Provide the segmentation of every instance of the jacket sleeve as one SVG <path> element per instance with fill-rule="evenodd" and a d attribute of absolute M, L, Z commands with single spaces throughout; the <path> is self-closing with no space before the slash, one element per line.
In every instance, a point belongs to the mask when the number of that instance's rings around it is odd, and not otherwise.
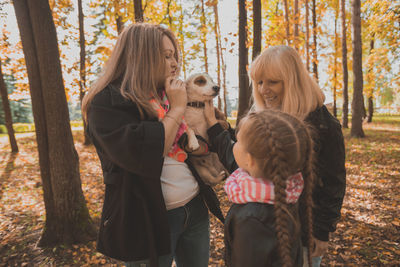
<path fill-rule="evenodd" d="M 223 129 L 221 125 L 218 123 L 210 127 L 207 131 L 211 145 L 211 151 L 217 153 L 218 156 L 221 162 L 227 170 L 231 173 L 237 169 L 238 167 L 233 155 L 233 150 L 234 142 L 231 137 L 229 131 Z"/>
<path fill-rule="evenodd" d="M 230 234 L 227 241 L 230 243 L 231 250 L 229 262 L 231 263 L 231 266 L 245 266 L 252 267 L 267 266 L 276 251 L 275 247 L 276 243 L 276 239 L 275 230 L 270 226 L 274 225 L 265 225 L 255 217 L 244 217 L 246 218 L 238 219 L 230 224 Z"/>
<path fill-rule="evenodd" d="M 313 234 L 315 238 L 324 241 L 329 241 L 329 232 L 334 232 L 336 229 L 336 225 L 341 216 L 341 209 L 346 188 L 345 152 L 344 140 L 341 128 L 340 123 L 331 117 L 328 121 L 328 127 L 319 131 L 319 150 L 317 154 L 317 164 L 316 172 L 318 177 L 313 194 L 314 206 L 313 213 L 314 221 Z"/>
<path fill-rule="evenodd" d="M 162 167 L 163 161 L 164 139 L 164 127 L 162 123 L 157 121 L 141 121 L 137 110 L 135 104 L 131 103 L 123 105 L 119 104 L 113 105 L 109 91 L 105 89 L 97 94 L 90 104 L 88 115 L 88 129 L 91 136 L 96 147 L 99 147 L 104 154 L 108 157 L 111 162 L 128 171 L 144 177 L 159 177 Z"/>

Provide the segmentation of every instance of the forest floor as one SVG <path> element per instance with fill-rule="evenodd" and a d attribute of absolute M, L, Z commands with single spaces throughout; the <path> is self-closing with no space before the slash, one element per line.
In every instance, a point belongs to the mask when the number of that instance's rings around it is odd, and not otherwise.
<path fill-rule="evenodd" d="M 400 121 L 382 120 L 376 123 L 364 124 L 366 138 L 360 139 L 349 138 L 349 129 L 344 130 L 346 145 L 347 188 L 342 211 L 342 218 L 337 227 L 337 231 L 332 235 L 328 252 L 322 262 L 322 266 L 400 266 Z M 17 136 L 20 153 L 11 155 L 7 138 L 0 139 L 0 266 L 122 266 L 122 263 L 108 258 L 95 251 L 95 241 L 71 246 L 59 246 L 52 248 L 41 248 L 37 246 L 44 225 L 45 215 L 35 138 L 34 135 Z M 104 188 L 99 162 L 93 146 L 86 147 L 82 145 L 82 131 L 74 131 L 75 145 L 80 157 L 80 170 L 83 189 L 92 220 L 98 225 L 102 205 Z M 223 226 L 212 217 L 211 222 L 211 249 L 210 266 L 224 266 L 223 253 L 224 249 L 223 236 Z M 221 184 L 215 188 L 220 200 L 225 214 L 230 207 Z"/>

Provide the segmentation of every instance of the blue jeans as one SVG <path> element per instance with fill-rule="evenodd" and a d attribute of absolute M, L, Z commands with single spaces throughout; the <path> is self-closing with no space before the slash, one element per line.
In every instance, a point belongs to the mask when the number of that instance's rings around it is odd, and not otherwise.
<path fill-rule="evenodd" d="M 209 241 L 210 237 L 209 232 L 209 219 L 208 210 L 199 194 L 184 206 L 174 209 L 168 211 L 168 221 L 170 226 L 171 238 L 171 254 L 165 255 L 159 257 L 159 267 L 171 267 L 173 260 L 175 260 L 177 267 L 207 267 L 209 259 Z M 142 261 L 126 262 L 124 266 L 131 267 L 146 267 L 150 266 L 149 260 L 144 260 Z"/>
<path fill-rule="evenodd" d="M 312 267 L 320 267 L 321 261 L 322 263 L 322 256 L 317 256 L 319 257 L 312 257 Z M 308 267 L 308 254 L 307 256 L 308 251 L 307 247 L 303 247 L 303 251 L 304 255 L 303 259 L 303 267 Z"/>

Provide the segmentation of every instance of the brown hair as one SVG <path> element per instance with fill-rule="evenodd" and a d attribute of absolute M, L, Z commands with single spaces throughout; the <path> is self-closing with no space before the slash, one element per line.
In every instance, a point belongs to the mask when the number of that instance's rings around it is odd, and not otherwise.
<path fill-rule="evenodd" d="M 274 80 L 281 80 L 283 83 L 283 100 L 280 110 L 285 112 L 302 120 L 312 111 L 324 104 L 325 97 L 322 91 L 318 85 L 310 75 L 306 69 L 298 53 L 294 48 L 284 45 L 272 46 L 263 51 L 251 64 L 249 70 L 249 75 L 252 81 L 253 87 L 254 109 L 261 110 L 266 108 L 265 103 L 258 89 L 258 81 L 266 74 L 270 78 Z"/>
<path fill-rule="evenodd" d="M 162 39 L 165 35 L 170 39 L 174 46 L 175 50 L 175 58 L 178 63 L 180 62 L 179 49 L 176 39 L 172 31 L 159 25 L 140 23 L 136 23 L 125 28 L 118 38 L 115 46 L 101 74 L 85 96 L 82 103 L 82 111 L 84 120 L 87 121 L 87 114 L 90 103 L 96 94 L 102 90 L 109 84 L 121 78 L 120 91 L 122 96 L 135 102 L 138 106 L 142 118 L 145 112 L 151 116 L 156 116 L 154 108 L 149 101 L 152 95 L 160 102 L 157 92 L 157 84 L 165 70 L 165 60 L 163 56 L 163 48 Z"/>
<path fill-rule="evenodd" d="M 289 220 L 298 217 L 293 205 L 289 205 L 286 201 L 286 180 L 291 176 L 299 172 L 303 173 L 304 187 L 300 200 L 305 202 L 306 206 L 308 233 L 308 258 L 310 259 L 312 236 L 312 190 L 314 178 L 313 165 L 314 154 L 312 137 L 309 129 L 305 123 L 290 115 L 279 111 L 269 110 L 262 110 L 264 111 L 250 113 L 240 121 L 239 128 L 246 149 L 255 160 L 260 173 L 264 174 L 263 178 L 269 179 L 274 183 L 275 203 L 274 207 L 275 213 L 275 227 L 277 235 L 279 252 L 283 266 L 292 266 L 293 262 L 290 255 L 290 247 Z M 299 228 L 299 222 L 295 221 L 296 230 Z M 296 231 L 298 235 L 300 231 Z"/>

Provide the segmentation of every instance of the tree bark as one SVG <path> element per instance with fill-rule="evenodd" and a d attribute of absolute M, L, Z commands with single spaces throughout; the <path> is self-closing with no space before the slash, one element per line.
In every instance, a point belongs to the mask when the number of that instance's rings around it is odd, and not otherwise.
<path fill-rule="evenodd" d="M 250 99 L 251 93 L 249 89 L 249 82 L 247 74 L 248 56 L 248 50 L 246 46 L 247 36 L 247 21 L 246 0 L 239 0 L 239 61 L 239 102 L 237 124 L 238 124 L 240 120 L 247 112 L 249 108 L 250 103 Z"/>
<path fill-rule="evenodd" d="M 348 76 L 347 55 L 347 44 L 346 23 L 345 2 L 345 0 L 341 0 L 341 9 L 342 31 L 342 56 L 343 78 L 343 97 L 342 118 L 342 125 L 344 128 L 348 128 Z"/>
<path fill-rule="evenodd" d="M 205 13 L 204 0 L 201 0 L 201 15 L 200 19 L 201 23 L 201 41 L 203 44 L 204 57 L 204 61 L 205 65 L 204 64 L 205 70 L 205 72 L 208 73 L 208 65 L 207 46 L 207 32 L 206 17 Z"/>
<path fill-rule="evenodd" d="M 119 34 L 123 31 L 124 25 L 122 20 L 123 20 L 122 16 L 119 14 L 120 6 L 120 0 L 115 0 L 113 1 L 114 7 L 115 17 L 117 29 L 118 34 Z"/>
<path fill-rule="evenodd" d="M 337 25 L 339 9 L 338 10 L 339 7 L 337 5 L 335 12 L 335 24 L 334 31 L 335 35 L 334 40 L 334 79 L 333 98 L 333 113 L 336 118 L 337 116 L 337 64 L 338 46 L 337 42 L 338 38 L 337 29 Z"/>
<path fill-rule="evenodd" d="M 82 6 L 82 0 L 78 0 L 78 11 L 79 29 L 79 33 L 80 55 L 80 78 L 79 85 L 80 91 L 79 89 L 80 95 L 80 102 L 81 104 L 84 96 L 85 96 L 86 90 L 86 70 L 85 66 L 86 58 L 85 41 L 84 26 L 84 16 Z M 92 143 L 91 142 L 89 136 L 87 135 L 87 131 L 84 130 L 84 138 L 84 145 L 88 145 Z M 82 118 L 84 129 L 86 129 L 86 124 L 84 120 Z"/>
<path fill-rule="evenodd" d="M 371 96 L 369 97 L 368 98 L 368 111 L 367 122 L 370 123 L 372 122 L 374 110 L 373 103 L 373 97 Z"/>
<path fill-rule="evenodd" d="M 361 19 L 360 15 L 361 11 L 361 5 L 360 0 L 352 0 L 352 9 L 353 39 L 353 71 L 354 75 L 353 88 L 352 115 L 352 119 L 351 136 L 356 137 L 364 137 L 365 135 L 362 127 L 363 113 L 363 84 L 362 61 L 362 50 L 361 27 Z"/>
<path fill-rule="evenodd" d="M 173 20 L 171 14 L 170 15 L 171 11 L 170 8 L 172 0 L 168 0 L 167 3 L 167 8 L 166 13 L 168 20 L 169 28 L 172 29 L 173 24 Z"/>
<path fill-rule="evenodd" d="M 261 0 L 253 0 L 253 50 L 252 59 L 255 59 L 256 56 L 260 54 L 261 50 L 262 32 L 261 10 L 262 10 L 261 4 Z"/>
<path fill-rule="evenodd" d="M 135 21 L 136 23 L 141 22 L 145 21 L 144 20 L 142 4 L 142 0 L 134 0 L 134 9 Z"/>
<path fill-rule="evenodd" d="M 317 31 L 316 12 L 316 0 L 312 0 L 312 11 L 313 29 L 313 45 L 312 49 L 313 53 L 313 70 L 314 76 L 317 82 L 318 82 L 318 68 L 317 49 Z"/>
<path fill-rule="evenodd" d="M 225 116 L 228 116 L 227 111 L 227 96 L 226 77 L 226 67 L 224 57 L 223 49 L 221 39 L 221 33 L 219 21 L 218 19 L 218 24 L 217 24 L 219 36 L 219 43 L 220 53 L 222 72 L 222 80 L 223 94 L 224 108 L 224 112 Z"/>
<path fill-rule="evenodd" d="M 185 81 L 187 76 L 186 63 L 186 53 L 184 47 L 184 41 L 185 39 L 183 30 L 184 26 L 183 24 L 184 24 L 183 20 L 184 20 L 183 8 L 181 2 L 179 5 L 180 14 L 179 19 L 179 28 L 178 37 L 180 41 L 181 51 L 182 68 L 184 75 L 184 76 Z"/>
<path fill-rule="evenodd" d="M 19 151 L 15 136 L 14 130 L 13 128 L 13 124 L 10 105 L 8 98 L 8 93 L 6 85 L 3 76 L 1 62 L 0 60 L 0 92 L 4 111 L 5 117 L 5 123 L 7 130 L 9 138 L 10 145 L 11 147 L 11 151 L 15 153 Z"/>
<path fill-rule="evenodd" d="M 298 0 L 294 0 L 294 20 L 295 18 L 294 25 L 294 47 L 298 52 L 299 46 L 299 18 L 300 20 L 299 13 L 299 5 Z"/>
<path fill-rule="evenodd" d="M 216 43 L 217 61 L 217 80 L 218 86 L 221 86 L 221 54 L 219 38 L 220 38 L 220 34 L 218 31 L 219 20 L 218 17 L 218 1 L 215 1 L 214 6 L 213 4 L 214 18 L 214 31 Z M 218 109 L 221 110 L 222 108 L 222 101 L 219 93 L 218 98 Z"/>
<path fill-rule="evenodd" d="M 48 1 L 44 0 L 29 1 L 25 0 L 14 0 L 14 6 L 23 47 L 28 73 L 38 146 L 40 165 L 46 212 L 46 224 L 38 246 L 53 246 L 59 244 L 69 244 L 89 241 L 95 238 L 96 232 L 90 217 L 82 191 L 79 170 L 79 161 L 77 153 L 74 147 L 69 121 L 68 109 L 62 77 L 56 33 Z"/>
<path fill-rule="evenodd" d="M 370 93 L 369 91 L 368 102 L 368 107 L 367 122 L 370 123 L 372 122 L 373 114 L 374 110 L 373 105 L 373 89 L 372 87 Z M 374 34 L 371 35 L 373 35 L 372 39 L 373 38 L 370 42 L 370 56 L 373 52 L 374 46 Z M 371 72 L 373 71 L 373 64 L 368 71 Z"/>
<path fill-rule="evenodd" d="M 290 30 L 289 15 L 289 11 L 288 4 L 287 0 L 282 1 L 284 2 L 285 16 L 285 21 L 286 35 L 287 45 L 289 45 L 291 44 L 290 37 Z"/>
<path fill-rule="evenodd" d="M 309 27 L 309 9 L 308 0 L 305 0 L 305 5 L 306 13 L 305 11 L 306 21 L 306 42 L 305 46 L 306 52 L 306 67 L 308 71 L 310 71 L 309 62 L 310 64 L 309 47 Z"/>

